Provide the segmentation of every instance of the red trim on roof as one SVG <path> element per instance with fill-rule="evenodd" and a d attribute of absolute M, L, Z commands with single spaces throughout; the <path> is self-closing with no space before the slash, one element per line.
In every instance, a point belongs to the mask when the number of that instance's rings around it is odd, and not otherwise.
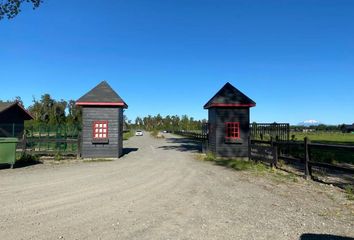
<path fill-rule="evenodd" d="M 214 104 L 209 104 L 211 105 L 207 106 L 207 108 L 214 107 L 253 107 L 257 105 L 255 104 L 232 104 L 216 103 L 212 103 Z"/>
<path fill-rule="evenodd" d="M 122 102 L 76 102 L 76 105 L 83 106 L 126 106 L 126 104 Z"/>

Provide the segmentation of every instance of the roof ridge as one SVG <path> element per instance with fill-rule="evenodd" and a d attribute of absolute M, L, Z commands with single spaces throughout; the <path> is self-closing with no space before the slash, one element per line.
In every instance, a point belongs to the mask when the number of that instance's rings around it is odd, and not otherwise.
<path fill-rule="evenodd" d="M 85 105 L 96 106 L 118 106 L 122 107 L 127 108 L 128 106 L 124 101 L 118 94 L 108 83 L 105 79 L 81 97 L 76 101 L 76 105 L 81 105 L 81 106 Z"/>
<path fill-rule="evenodd" d="M 230 83 L 228 82 L 204 105 L 204 108 L 207 109 L 211 107 L 253 107 L 257 104 L 255 102 L 235 87 Z"/>

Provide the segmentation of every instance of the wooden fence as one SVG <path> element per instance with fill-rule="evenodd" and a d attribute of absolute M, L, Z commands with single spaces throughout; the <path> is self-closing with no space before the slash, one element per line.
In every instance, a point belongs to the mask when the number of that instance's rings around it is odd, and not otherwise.
<path fill-rule="evenodd" d="M 342 166 L 338 164 L 327 163 L 319 161 L 316 157 L 311 155 L 311 151 L 315 149 L 324 149 L 327 151 L 334 151 L 343 150 L 352 152 L 354 157 L 354 146 L 313 143 L 311 143 L 306 137 L 303 142 L 294 142 L 272 141 L 250 140 L 249 150 L 251 159 L 265 161 L 264 159 L 258 159 L 251 155 L 252 148 L 256 148 L 260 146 L 268 146 L 268 148 L 273 148 L 273 152 L 274 156 L 272 164 L 277 168 L 278 159 L 281 159 L 291 163 L 298 162 L 296 163 L 304 164 L 304 174 L 306 178 L 312 178 L 312 168 L 317 167 L 332 170 L 340 171 L 345 173 L 354 174 L 354 165 L 350 164 L 354 159 L 348 159 L 349 164 L 346 164 L 346 166 Z M 292 156 L 291 152 L 289 152 L 289 149 L 294 146 L 304 151 L 296 156 Z M 266 159 L 267 154 L 265 153 L 262 157 Z M 347 155 L 350 157 L 352 155 Z"/>
<path fill-rule="evenodd" d="M 251 124 L 250 125 L 250 134 L 252 139 L 263 140 L 267 140 L 276 139 L 276 138 L 280 141 L 289 141 L 290 139 L 290 124 L 286 123 L 253 123 Z"/>
<path fill-rule="evenodd" d="M 331 170 L 340 171 L 345 173 L 354 174 L 354 146 L 342 145 L 311 143 L 306 137 L 303 141 L 294 142 L 296 141 L 285 141 L 281 140 L 277 137 L 268 141 L 249 138 L 249 158 L 255 161 L 260 161 L 272 165 L 270 166 L 278 167 L 279 159 L 284 160 L 289 163 L 297 163 L 303 165 L 304 176 L 307 178 L 312 178 L 312 169 L 315 167 Z M 332 152 L 339 152 L 348 151 L 353 154 L 348 155 L 349 160 L 346 166 L 325 162 L 314 154 L 310 154 L 315 150 L 320 150 Z M 204 144 L 207 140 L 207 134 L 195 132 L 177 131 L 173 133 L 197 140 Z M 291 150 L 296 147 L 296 152 Z"/>
<path fill-rule="evenodd" d="M 205 133 L 196 132 L 182 131 L 176 131 L 173 133 L 179 135 L 184 136 L 190 138 L 196 139 L 199 140 L 207 140 L 207 134 Z"/>

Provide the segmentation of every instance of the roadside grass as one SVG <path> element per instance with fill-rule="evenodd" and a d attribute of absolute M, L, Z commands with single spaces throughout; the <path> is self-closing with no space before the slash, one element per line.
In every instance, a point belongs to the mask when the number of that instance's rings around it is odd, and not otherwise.
<path fill-rule="evenodd" d="M 281 170 L 273 168 L 269 166 L 259 162 L 250 161 L 242 159 L 220 159 L 216 158 L 212 153 L 206 153 L 208 154 L 198 156 L 197 159 L 201 160 L 214 162 L 216 165 L 225 167 L 233 169 L 237 171 L 242 171 L 249 172 L 257 176 L 268 176 L 272 179 L 277 182 L 299 182 L 298 176 L 292 173 L 285 172 Z"/>
<path fill-rule="evenodd" d="M 345 186 L 345 189 L 344 189 L 348 200 L 354 201 L 354 185 L 349 185 Z"/>
<path fill-rule="evenodd" d="M 39 160 L 39 156 L 35 155 L 27 154 L 28 153 L 24 153 L 22 154 L 16 158 L 15 167 L 23 166 L 27 166 L 36 164 L 40 164 L 42 162 Z"/>
<path fill-rule="evenodd" d="M 129 132 L 124 132 L 123 135 L 123 140 L 127 140 L 133 136 L 134 136 L 134 135 L 133 131 L 127 131 Z"/>

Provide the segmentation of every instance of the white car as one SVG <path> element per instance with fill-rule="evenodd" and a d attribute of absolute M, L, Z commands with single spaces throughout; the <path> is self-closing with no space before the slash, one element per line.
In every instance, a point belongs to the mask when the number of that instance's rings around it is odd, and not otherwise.
<path fill-rule="evenodd" d="M 135 136 L 143 136 L 143 132 L 141 130 L 137 130 L 135 133 Z"/>

